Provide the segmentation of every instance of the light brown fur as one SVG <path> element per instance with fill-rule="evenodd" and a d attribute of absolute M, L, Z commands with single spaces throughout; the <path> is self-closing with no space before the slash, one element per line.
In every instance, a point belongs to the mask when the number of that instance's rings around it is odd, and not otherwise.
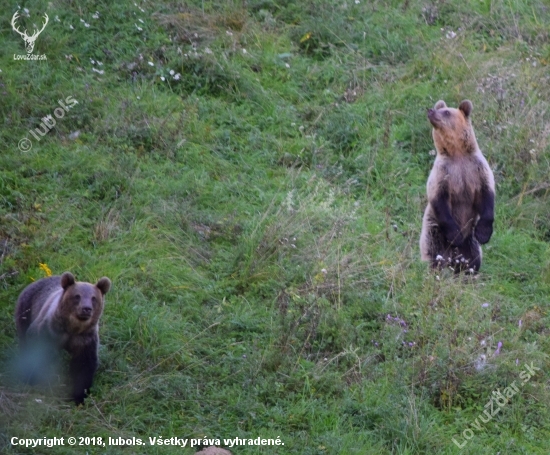
<path fill-rule="evenodd" d="M 428 204 L 424 214 L 420 245 L 422 260 L 431 261 L 433 266 L 451 266 L 456 272 L 470 269 L 477 271 L 481 263 L 482 252 L 479 244 L 488 242 L 492 232 L 494 197 L 494 180 L 492 172 L 478 145 L 470 120 L 470 115 L 473 108 L 471 101 L 464 100 L 457 109 L 447 107 L 444 101 L 438 101 L 433 108 L 428 111 L 428 118 L 433 127 L 432 134 L 437 153 L 435 161 L 427 183 Z"/>

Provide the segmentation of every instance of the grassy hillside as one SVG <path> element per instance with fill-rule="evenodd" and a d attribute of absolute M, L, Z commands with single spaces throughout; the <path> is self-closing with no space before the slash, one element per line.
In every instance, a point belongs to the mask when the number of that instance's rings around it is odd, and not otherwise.
<path fill-rule="evenodd" d="M 243 446 L 231 448 L 234 454 L 547 454 L 550 435 L 550 315 L 550 183 L 550 5 L 544 0 L 487 0 L 467 2 L 435 0 L 292 0 L 93 1 L 22 2 L 21 24 L 30 30 L 46 11 L 51 20 L 36 42 L 34 53 L 48 56 L 44 61 L 13 60 L 13 54 L 25 54 L 24 42 L 9 26 L 17 1 L 0 11 L 4 53 L 0 60 L 0 249 L 0 452 L 8 454 L 193 454 L 195 449 L 166 446 L 89 446 L 28 449 L 10 445 L 11 438 L 75 437 L 130 438 L 278 438 L 285 444 L 277 447 Z M 494 172 L 497 188 L 495 233 L 484 251 L 483 271 L 474 279 L 434 273 L 419 259 L 418 241 L 425 202 L 425 183 L 434 159 L 430 127 L 425 110 L 441 98 L 453 107 L 466 97 L 474 103 L 472 119 L 479 143 Z M 79 409 L 64 401 L 66 381 L 62 374 L 46 389 L 21 385 L 11 370 L 17 349 L 13 312 L 18 294 L 32 281 L 44 277 L 48 268 L 55 274 L 70 270 L 81 280 L 94 282 L 104 274 L 113 281 L 101 323 L 100 365 L 90 397 Z M 30 133 L 70 95 L 78 102 L 39 141 Z M 520 388 L 487 424 L 478 420 L 492 396 L 514 383 Z M 27 136 L 33 148 L 22 153 L 17 144 Z M 541 369 L 525 381 L 526 364 Z"/>

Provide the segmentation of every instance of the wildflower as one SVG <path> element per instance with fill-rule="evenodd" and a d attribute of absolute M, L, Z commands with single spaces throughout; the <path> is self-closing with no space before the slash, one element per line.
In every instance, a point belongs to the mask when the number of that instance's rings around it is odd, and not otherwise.
<path fill-rule="evenodd" d="M 174 70 L 170 70 L 169 73 L 169 74 L 173 76 L 175 73 L 175 71 Z"/>
<path fill-rule="evenodd" d="M 90 24 L 86 23 L 84 23 L 84 26 L 87 28 L 91 27 L 90 26 Z"/>
<path fill-rule="evenodd" d="M 500 351 L 502 347 L 503 344 L 500 340 L 497 345 L 497 348 L 494 353 L 493 356 L 496 356 L 500 354 Z"/>
<path fill-rule="evenodd" d="M 477 371 L 479 371 L 483 370 L 486 364 L 486 356 L 483 354 L 481 354 L 476 360 L 474 363 L 474 366 Z"/>
<path fill-rule="evenodd" d="M 134 24 L 138 31 L 142 31 L 143 29 L 144 28 L 140 27 L 136 24 Z"/>
<path fill-rule="evenodd" d="M 181 75 L 179 74 L 181 73 L 177 73 L 174 77 L 174 80 L 180 80 Z"/>
<path fill-rule="evenodd" d="M 57 22 L 60 22 L 60 20 L 58 16 L 56 15 L 54 20 Z"/>
<path fill-rule="evenodd" d="M 446 38 L 449 39 L 453 39 L 457 36 L 455 32 L 454 31 L 450 31 L 446 33 Z"/>
<path fill-rule="evenodd" d="M 522 326 L 522 320 L 520 319 L 518 323 L 518 327 L 521 328 Z"/>
<path fill-rule="evenodd" d="M 74 27 L 73 26 L 69 24 L 69 28 L 72 30 L 74 30 Z"/>
<path fill-rule="evenodd" d="M 483 303 L 481 306 L 482 308 L 486 308 L 489 307 L 489 303 Z"/>
<path fill-rule="evenodd" d="M 149 66 L 154 66 L 154 63 L 150 61 L 148 63 Z"/>
<path fill-rule="evenodd" d="M 97 19 L 99 18 L 99 12 L 97 11 L 96 10 L 95 14 L 92 15 L 92 18 Z"/>
<path fill-rule="evenodd" d="M 164 76 L 160 76 L 160 79 L 164 82 L 165 81 L 165 77 Z"/>
<path fill-rule="evenodd" d="M 51 277 L 52 275 L 51 269 L 50 269 L 46 263 L 39 263 L 39 268 L 45 273 L 47 277 Z"/>
<path fill-rule="evenodd" d="M 92 68 L 92 72 L 93 71 L 101 75 L 105 74 L 104 73 L 104 70 L 99 70 L 95 68 Z"/>

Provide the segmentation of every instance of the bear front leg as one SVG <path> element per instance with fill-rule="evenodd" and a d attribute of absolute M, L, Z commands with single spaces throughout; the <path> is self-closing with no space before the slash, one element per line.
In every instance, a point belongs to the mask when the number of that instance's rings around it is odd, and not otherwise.
<path fill-rule="evenodd" d="M 461 246 L 464 241 L 460 228 L 452 216 L 448 201 L 449 197 L 448 190 L 443 187 L 437 193 L 430 201 L 433 211 L 441 232 L 450 245 L 457 247 Z"/>
<path fill-rule="evenodd" d="M 98 340 L 94 337 L 86 337 L 85 342 L 80 345 L 77 352 L 71 352 L 72 355 L 69 367 L 69 371 L 72 384 L 72 399 L 77 405 L 82 403 L 93 383 L 93 378 L 98 366 L 98 354 L 97 356 Z"/>
<path fill-rule="evenodd" d="M 494 213 L 494 204 L 495 196 L 494 192 L 485 185 L 484 185 L 481 192 L 480 200 L 478 206 L 480 217 L 474 231 L 476 238 L 480 244 L 486 244 L 490 239 L 493 231 Z"/>

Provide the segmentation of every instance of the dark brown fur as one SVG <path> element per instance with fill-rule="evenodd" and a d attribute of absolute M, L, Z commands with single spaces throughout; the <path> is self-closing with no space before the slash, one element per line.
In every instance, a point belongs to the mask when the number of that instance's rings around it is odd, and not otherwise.
<path fill-rule="evenodd" d="M 424 214 L 420 245 L 422 259 L 431 262 L 433 267 L 450 267 L 456 272 L 462 271 L 477 272 L 481 264 L 482 253 L 480 245 L 488 242 L 492 234 L 494 213 L 494 180 L 492 172 L 486 160 L 479 149 L 470 120 L 470 115 L 473 108 L 471 101 L 465 100 L 460 105 L 458 109 L 448 108 L 444 101 L 438 101 L 433 109 L 428 109 L 428 118 L 433 127 L 432 133 L 437 153 L 436 159 L 427 183 L 428 203 Z"/>
<path fill-rule="evenodd" d="M 72 273 L 66 272 L 62 275 L 42 279 L 28 286 L 19 296 L 16 308 L 15 319 L 21 350 L 44 346 L 67 350 L 71 357 L 69 369 L 73 387 L 72 398 L 77 404 L 83 402 L 87 390 L 91 387 L 98 362 L 97 352 L 99 343 L 98 322 L 103 311 L 105 294 L 109 291 L 112 282 L 106 277 L 101 278 L 96 285 L 84 282 L 76 282 Z M 40 371 L 34 371 L 30 365 L 32 371 L 29 375 L 29 379 L 40 376 Z"/>

